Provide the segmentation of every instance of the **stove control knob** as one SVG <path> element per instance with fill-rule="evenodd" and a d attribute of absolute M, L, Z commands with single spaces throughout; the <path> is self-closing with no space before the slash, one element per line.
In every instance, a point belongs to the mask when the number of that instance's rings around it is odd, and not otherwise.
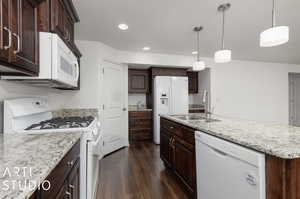
<path fill-rule="evenodd" d="M 98 130 L 96 129 L 95 128 L 92 132 L 92 133 L 94 136 L 98 135 Z"/>

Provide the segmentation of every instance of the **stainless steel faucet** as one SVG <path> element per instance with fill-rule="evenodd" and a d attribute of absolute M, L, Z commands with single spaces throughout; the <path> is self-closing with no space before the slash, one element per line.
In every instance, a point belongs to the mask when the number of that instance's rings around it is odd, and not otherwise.
<path fill-rule="evenodd" d="M 207 90 L 204 90 L 203 97 L 202 101 L 205 106 L 205 115 L 206 119 L 210 119 L 211 114 L 210 109 L 211 111 L 210 104 L 209 94 Z"/>

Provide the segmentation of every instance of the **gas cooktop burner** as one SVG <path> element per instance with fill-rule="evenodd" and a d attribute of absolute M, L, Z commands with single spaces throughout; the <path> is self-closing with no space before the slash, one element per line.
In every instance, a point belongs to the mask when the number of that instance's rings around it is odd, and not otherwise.
<path fill-rule="evenodd" d="M 82 128 L 87 127 L 93 122 L 94 118 L 95 117 L 89 116 L 85 116 L 87 117 L 65 117 L 63 118 L 59 117 L 44 121 L 41 122 L 37 124 L 34 124 L 24 130 L 34 130 L 53 129 L 59 129 L 78 128 Z"/>

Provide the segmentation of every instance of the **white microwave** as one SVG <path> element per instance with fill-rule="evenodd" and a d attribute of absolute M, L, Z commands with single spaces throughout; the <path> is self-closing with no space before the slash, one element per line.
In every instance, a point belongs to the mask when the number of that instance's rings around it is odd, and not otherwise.
<path fill-rule="evenodd" d="M 78 86 L 79 74 L 80 73 L 78 59 L 74 54 L 60 38 L 57 34 L 45 32 L 39 32 L 40 42 L 40 48 L 39 50 L 40 54 L 39 58 L 40 62 L 39 66 L 40 68 L 39 75 L 36 77 L 18 76 L 2 76 L 1 78 L 6 80 L 15 81 L 20 81 L 34 85 L 39 86 L 43 86 L 59 88 L 73 88 Z"/>

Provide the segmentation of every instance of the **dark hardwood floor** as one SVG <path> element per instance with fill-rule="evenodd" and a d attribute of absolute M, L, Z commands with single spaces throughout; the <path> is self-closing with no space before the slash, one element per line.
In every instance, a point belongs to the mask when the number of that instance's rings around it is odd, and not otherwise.
<path fill-rule="evenodd" d="M 160 158 L 159 151 L 159 147 L 151 143 L 144 143 L 132 145 L 128 148 L 125 148 L 105 157 L 101 162 L 100 175 L 97 195 L 97 199 L 186 199 L 188 198 L 186 194 L 181 188 L 176 180 L 171 173 L 166 170 Z"/>

